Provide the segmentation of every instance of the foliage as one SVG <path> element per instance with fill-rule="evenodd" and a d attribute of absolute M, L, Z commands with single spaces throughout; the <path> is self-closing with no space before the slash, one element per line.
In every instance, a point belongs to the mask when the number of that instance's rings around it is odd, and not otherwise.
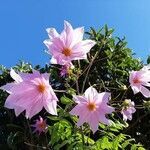
<path fill-rule="evenodd" d="M 73 63 L 75 67 L 66 78 L 60 76 L 60 65 L 52 65 L 41 68 L 38 66 L 33 67 L 33 66 L 27 63 L 21 62 L 12 68 L 19 72 L 31 72 L 33 68 L 40 71 L 42 73 L 46 72 L 51 73 L 50 83 L 55 90 L 58 98 L 59 98 L 58 116 L 54 116 L 50 115 L 43 110 L 36 116 L 30 120 L 26 120 L 23 113 L 19 117 L 15 117 L 14 112 L 15 111 L 4 108 L 4 104 L 8 94 L 0 89 L 0 149 L 11 149 L 15 150 L 24 149 L 52 149 L 57 150 L 61 149 L 72 150 L 80 150 L 84 149 L 95 150 L 99 149 L 103 150 L 117 150 L 121 149 L 142 150 L 150 148 L 150 134 L 149 130 L 150 126 L 149 120 L 150 116 L 149 112 L 150 108 L 149 99 L 144 98 L 141 94 L 133 95 L 132 90 L 130 89 L 128 80 L 129 72 L 133 70 L 139 70 L 143 65 L 143 63 L 133 57 L 131 49 L 127 48 L 125 38 L 121 39 L 117 37 L 112 37 L 113 29 L 108 29 L 106 24 L 105 27 L 96 32 L 93 28 L 87 33 L 87 37 L 96 41 L 97 43 L 92 49 L 88 55 L 88 60 L 74 61 Z M 91 85 L 99 91 L 107 91 L 112 92 L 110 104 L 116 108 L 116 112 L 109 116 L 113 121 L 111 126 L 106 126 L 102 124 L 99 124 L 99 130 L 94 134 L 89 130 L 89 126 L 85 123 L 81 128 L 77 128 L 76 124 L 78 117 L 72 116 L 68 113 L 74 105 L 72 98 L 73 95 L 84 92 Z M 126 123 L 123 121 L 120 113 L 121 105 L 124 100 L 129 98 L 133 100 L 139 108 L 134 115 L 133 120 Z M 31 125 L 39 115 L 47 119 L 48 126 L 48 132 L 40 135 L 32 132 Z M 10 70 L 2 66 L 0 68 L 1 72 L 0 77 L 0 86 L 13 81 L 9 74 Z"/>

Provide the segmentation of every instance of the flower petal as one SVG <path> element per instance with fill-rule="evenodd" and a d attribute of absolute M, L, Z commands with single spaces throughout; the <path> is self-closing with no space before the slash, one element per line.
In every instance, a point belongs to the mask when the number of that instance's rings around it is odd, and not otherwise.
<path fill-rule="evenodd" d="M 91 87 L 89 87 L 85 92 L 84 94 L 88 101 L 92 101 L 95 100 L 95 96 L 98 96 L 98 93 L 95 88 Z"/>
<path fill-rule="evenodd" d="M 11 89 L 17 84 L 15 83 L 7 83 L 7 84 L 0 87 L 0 89 L 7 91 L 9 94 L 13 92 L 12 91 Z"/>
<path fill-rule="evenodd" d="M 57 101 L 53 100 L 54 101 L 47 102 L 44 104 L 44 108 L 51 114 L 53 115 L 57 115 Z"/>
<path fill-rule="evenodd" d="M 30 119 L 35 115 L 41 111 L 43 107 L 42 102 L 42 100 L 41 99 L 37 100 L 37 101 L 32 103 L 32 105 L 28 108 L 26 108 L 26 118 L 29 118 Z"/>
<path fill-rule="evenodd" d="M 98 95 L 98 99 L 97 97 L 96 103 L 101 103 L 102 102 L 106 104 L 107 104 L 111 95 L 111 93 L 107 92 L 103 92 L 99 94 Z"/>
<path fill-rule="evenodd" d="M 11 68 L 10 75 L 17 83 L 22 82 L 22 78 Z"/>
<path fill-rule="evenodd" d="M 76 28 L 74 31 L 74 35 L 73 37 L 74 39 L 74 43 L 78 43 L 78 42 L 82 41 L 84 32 L 84 27 L 78 27 L 80 28 Z"/>
<path fill-rule="evenodd" d="M 55 28 L 47 28 L 46 30 L 48 34 L 50 39 L 52 39 L 59 36 L 59 35 Z"/>
<path fill-rule="evenodd" d="M 142 85 L 140 90 L 143 95 L 147 98 L 150 97 L 150 91 L 146 88 L 143 86 Z"/>

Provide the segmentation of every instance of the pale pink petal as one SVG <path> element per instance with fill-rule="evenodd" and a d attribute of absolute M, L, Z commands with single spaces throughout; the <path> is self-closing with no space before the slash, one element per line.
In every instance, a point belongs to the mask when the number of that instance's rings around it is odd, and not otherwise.
<path fill-rule="evenodd" d="M 129 80 L 130 84 L 133 84 L 133 79 L 134 79 L 136 75 L 136 71 L 131 71 L 129 76 Z"/>
<path fill-rule="evenodd" d="M 42 103 L 44 102 L 40 99 L 38 100 L 37 101 L 32 103 L 32 105 L 28 108 L 26 108 L 26 118 L 32 119 L 31 118 L 42 110 L 43 106 Z"/>
<path fill-rule="evenodd" d="M 53 57 L 51 57 L 50 63 L 53 64 L 57 64 L 57 59 L 56 59 Z"/>
<path fill-rule="evenodd" d="M 54 100 L 52 101 L 47 102 L 49 101 L 45 102 L 43 103 L 45 103 L 44 106 L 44 107 L 47 111 L 48 112 L 53 115 L 57 115 L 57 101 Z"/>
<path fill-rule="evenodd" d="M 84 109 L 84 108 L 82 104 L 78 105 L 76 105 L 70 112 L 70 114 L 75 115 L 79 115 L 83 113 L 83 111 L 87 111 L 82 109 Z"/>
<path fill-rule="evenodd" d="M 64 29 L 66 32 L 67 33 L 71 32 L 70 31 L 70 30 L 74 30 L 73 29 L 70 23 L 69 22 L 64 20 Z"/>
<path fill-rule="evenodd" d="M 142 82 L 142 85 L 149 87 L 150 87 L 150 83 L 146 82 Z"/>
<path fill-rule="evenodd" d="M 23 72 L 18 73 L 19 75 L 23 80 L 24 81 L 28 81 L 33 79 L 34 81 L 34 78 L 37 78 L 41 76 L 39 72 L 33 69 L 32 71 L 33 73 L 32 74 L 26 73 L 21 73 Z"/>
<path fill-rule="evenodd" d="M 23 93 L 26 94 L 26 92 L 30 91 L 35 90 L 35 86 L 30 83 L 23 82 L 19 83 L 21 84 L 16 84 L 16 86 L 13 86 L 13 88 L 11 90 L 12 93 L 16 93 L 17 90 L 17 94 L 15 95 L 19 95 Z M 30 87 L 29 85 L 30 84 Z"/>
<path fill-rule="evenodd" d="M 43 79 L 46 79 L 48 81 L 49 81 L 50 75 L 49 73 L 45 73 L 41 75 L 45 78 Z"/>
<path fill-rule="evenodd" d="M 87 58 L 87 54 L 84 52 L 84 48 L 83 50 L 82 47 L 80 45 L 76 44 L 72 49 L 72 55 L 70 56 L 72 60 L 86 59 Z M 77 47 L 76 48 L 76 46 L 77 46 Z"/>
<path fill-rule="evenodd" d="M 17 99 L 16 104 L 17 106 L 26 108 L 30 107 L 33 103 L 34 102 L 36 102 L 40 99 L 42 99 L 42 95 L 41 95 L 36 91 L 29 91 L 27 92 L 16 96 L 19 98 Z"/>
<path fill-rule="evenodd" d="M 90 114 L 87 110 L 82 108 L 81 113 L 79 116 L 79 119 L 77 123 L 78 128 L 80 126 L 85 122 L 89 123 L 88 122 L 89 119 L 88 119 L 90 115 Z"/>
<path fill-rule="evenodd" d="M 22 82 L 22 78 L 11 68 L 10 75 L 17 83 Z"/>
<path fill-rule="evenodd" d="M 110 114 L 116 110 L 112 107 L 104 103 L 101 103 L 100 108 L 99 106 L 99 111 L 103 114 Z"/>
<path fill-rule="evenodd" d="M 76 52 L 74 51 L 71 56 L 70 55 L 71 60 L 76 60 L 87 59 L 87 54 L 83 53 L 82 51 Z"/>
<path fill-rule="evenodd" d="M 58 37 L 53 40 L 53 44 L 49 45 L 49 53 L 52 55 L 56 56 L 62 54 L 62 51 L 65 46 L 62 40 Z"/>
<path fill-rule="evenodd" d="M 98 93 L 98 98 L 96 99 L 96 103 L 101 103 L 103 100 L 103 103 L 107 104 L 111 95 L 111 93 L 107 92 L 103 92 L 99 94 Z"/>
<path fill-rule="evenodd" d="M 15 83 L 7 83 L 7 84 L 0 87 L 0 89 L 7 91 L 8 93 L 12 93 L 12 90 L 11 89 L 17 84 Z"/>
<path fill-rule="evenodd" d="M 15 115 L 17 116 L 21 115 L 19 114 L 22 113 L 25 109 L 25 108 L 17 106 L 16 108 L 15 106 Z"/>
<path fill-rule="evenodd" d="M 98 130 L 99 120 L 97 114 L 98 113 L 94 113 L 94 114 L 90 116 L 88 122 L 91 128 L 91 129 L 93 132 L 94 133 Z"/>
<path fill-rule="evenodd" d="M 148 98 L 149 96 L 150 98 L 150 91 L 146 88 L 142 86 L 141 85 L 141 89 L 140 90 L 143 95 Z"/>
<path fill-rule="evenodd" d="M 4 107 L 12 109 L 14 109 L 14 107 L 16 103 L 17 100 L 21 98 L 16 95 L 12 95 L 12 94 L 8 96 L 5 102 Z"/>
<path fill-rule="evenodd" d="M 86 93 L 84 93 L 86 98 L 87 98 L 88 101 L 91 101 L 95 100 L 95 96 L 98 96 L 98 93 L 95 88 L 91 87 L 90 87 L 84 92 Z M 97 98 L 96 97 L 96 99 L 97 99 Z"/>
<path fill-rule="evenodd" d="M 77 106 L 74 107 L 69 113 L 72 115 L 79 115 L 80 114 L 80 110 L 82 110 L 78 107 L 81 107 L 77 105 Z"/>
<path fill-rule="evenodd" d="M 96 42 L 91 40 L 85 40 L 83 41 L 82 41 L 78 43 L 75 45 L 73 45 L 75 46 L 71 48 L 75 51 L 81 51 L 81 49 L 84 53 L 88 53 L 92 47 L 96 44 Z"/>
<path fill-rule="evenodd" d="M 84 32 L 84 27 L 78 27 L 80 28 L 76 28 L 74 31 L 74 40 L 75 42 L 73 43 L 77 43 L 81 41 L 82 41 Z"/>
<path fill-rule="evenodd" d="M 105 117 L 104 115 L 100 115 L 99 120 L 101 123 L 108 125 L 110 125 L 110 120 Z"/>
<path fill-rule="evenodd" d="M 48 48 L 52 45 L 52 41 L 49 39 L 44 40 L 43 42 L 46 46 Z"/>
<path fill-rule="evenodd" d="M 127 121 L 128 118 L 127 115 L 126 116 L 123 112 L 123 120 L 126 121 Z"/>
<path fill-rule="evenodd" d="M 83 102 L 87 102 L 87 99 L 85 97 L 76 95 L 73 95 L 73 100 L 77 103 Z"/>
<path fill-rule="evenodd" d="M 136 94 L 140 91 L 139 88 L 141 87 L 137 86 L 131 86 L 132 89 L 135 95 Z"/>
<path fill-rule="evenodd" d="M 59 36 L 59 35 L 55 28 L 47 28 L 46 30 L 48 34 L 50 39 L 52 39 Z"/>
<path fill-rule="evenodd" d="M 64 29 L 66 34 L 65 43 L 66 47 L 70 48 L 69 47 L 71 46 L 73 39 L 73 29 L 70 23 L 66 21 L 64 21 Z"/>

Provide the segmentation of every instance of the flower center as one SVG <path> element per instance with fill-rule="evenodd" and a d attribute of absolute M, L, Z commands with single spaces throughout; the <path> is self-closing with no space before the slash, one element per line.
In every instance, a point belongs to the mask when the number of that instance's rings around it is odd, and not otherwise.
<path fill-rule="evenodd" d="M 45 129 L 46 128 L 46 124 L 44 123 L 40 123 L 39 126 L 40 129 Z"/>
<path fill-rule="evenodd" d="M 134 78 L 133 81 L 133 83 L 137 84 L 141 82 L 138 78 Z"/>
<path fill-rule="evenodd" d="M 62 52 L 66 57 L 69 56 L 71 56 L 72 52 L 72 50 L 68 48 L 64 48 Z"/>
<path fill-rule="evenodd" d="M 95 111 L 96 110 L 96 106 L 95 103 L 90 103 L 92 102 L 88 103 L 87 107 L 89 110 L 90 111 Z"/>
<path fill-rule="evenodd" d="M 44 86 L 46 85 L 41 84 L 39 85 L 38 86 L 38 91 L 42 93 L 44 92 L 46 87 Z"/>

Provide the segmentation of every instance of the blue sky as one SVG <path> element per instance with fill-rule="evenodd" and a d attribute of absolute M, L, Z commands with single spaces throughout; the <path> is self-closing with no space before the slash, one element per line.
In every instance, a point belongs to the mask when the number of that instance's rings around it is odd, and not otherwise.
<path fill-rule="evenodd" d="M 9 67 L 13 66 L 20 60 L 24 60 L 33 64 L 39 64 L 43 66 L 44 64 L 49 62 L 49 57 L 44 51 L 46 48 L 42 42 L 48 37 L 45 29 L 49 27 L 56 27 L 60 32 L 63 28 L 63 20 L 68 20 L 75 27 L 84 26 L 87 31 L 91 26 L 97 29 L 107 23 L 109 27 L 115 28 L 115 35 L 121 37 L 125 36 L 128 42 L 128 47 L 133 49 L 133 52 L 137 53 L 136 57 L 141 57 L 142 60 L 146 60 L 147 57 L 150 53 L 150 0 L 96 0 L 0 0 L 0 64 Z"/>

